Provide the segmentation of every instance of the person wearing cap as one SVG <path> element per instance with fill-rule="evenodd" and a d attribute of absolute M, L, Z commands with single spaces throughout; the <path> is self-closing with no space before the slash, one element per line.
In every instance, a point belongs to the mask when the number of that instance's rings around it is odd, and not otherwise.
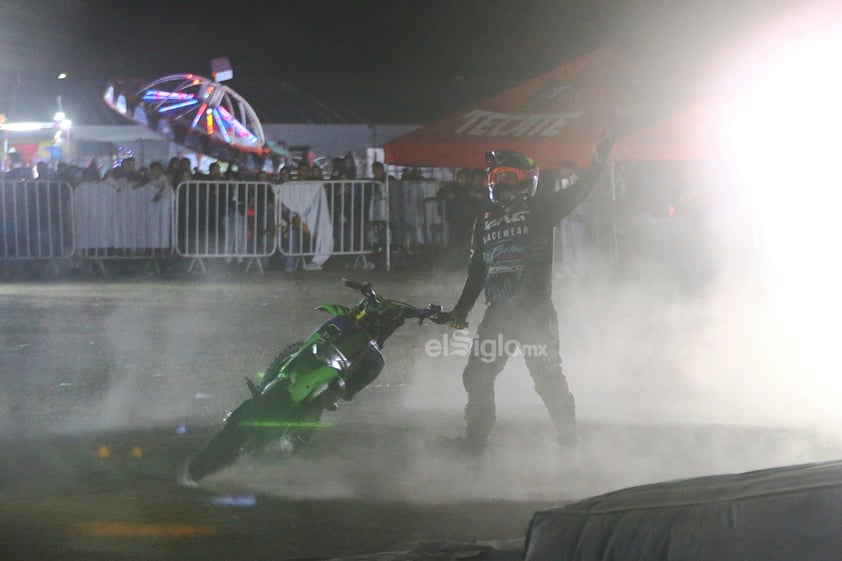
<path fill-rule="evenodd" d="M 494 384 L 513 350 L 518 349 L 523 355 L 538 394 L 547 408 L 561 446 L 570 447 L 576 445 L 575 401 L 562 371 L 556 311 L 551 300 L 554 227 L 585 200 L 597 184 L 614 141 L 603 134 L 596 144 L 591 164 L 568 189 L 538 191 L 539 167 L 532 158 L 506 148 L 486 153 L 489 206 L 475 221 L 467 277 L 457 303 L 451 312 L 450 327 L 466 329 L 468 315 L 481 293 L 485 295 L 486 305 L 483 317 L 478 326 L 462 377 L 467 399 L 464 414 L 465 428 L 463 437 L 445 440 L 446 445 L 477 456 L 484 451 L 496 419 Z"/>

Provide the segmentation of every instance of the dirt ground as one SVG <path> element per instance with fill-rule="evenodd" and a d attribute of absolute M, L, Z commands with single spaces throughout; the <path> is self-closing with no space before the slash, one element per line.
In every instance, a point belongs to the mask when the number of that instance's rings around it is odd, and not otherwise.
<path fill-rule="evenodd" d="M 271 454 L 243 460 L 191 490 L 175 482 L 185 463 L 213 433 L 223 415 L 248 395 L 244 377 L 256 377 L 284 345 L 306 337 L 325 317 L 313 307 L 326 302 L 353 304 L 359 297 L 340 285 L 341 273 L 322 271 L 305 273 L 229 274 L 10 281 L 0 284 L 0 374 L 5 384 L 0 396 L 0 544 L 7 559 L 273 559 L 400 555 L 424 549 L 453 557 L 452 547 L 471 546 L 492 556 L 517 558 L 533 512 L 603 492 L 656 481 L 836 458 L 842 449 L 838 435 L 799 423 L 735 421 L 726 414 L 699 418 L 674 412 L 684 400 L 663 381 L 660 415 L 628 382 L 606 385 L 605 348 L 589 345 L 595 326 L 573 330 L 565 318 L 561 321 L 568 376 L 579 403 L 581 444 L 574 454 L 555 448 L 548 420 L 521 365 L 513 362 L 498 382 L 498 421 L 488 456 L 474 463 L 448 456 L 431 445 L 439 435 L 458 435 L 464 398 L 460 376 L 465 356 L 431 356 L 425 343 L 447 336 L 443 327 L 406 325 L 385 345 L 386 369 L 373 385 L 324 419 L 327 423 L 300 457 L 284 460 Z M 461 287 L 461 273 L 367 272 L 353 277 L 371 280 L 382 294 L 421 305 L 433 302 L 451 306 Z M 581 309 L 562 294 L 557 298 L 562 318 Z M 610 364 L 637 367 L 646 357 L 616 357 Z M 609 312 L 592 307 L 589 317 L 599 320 Z"/>

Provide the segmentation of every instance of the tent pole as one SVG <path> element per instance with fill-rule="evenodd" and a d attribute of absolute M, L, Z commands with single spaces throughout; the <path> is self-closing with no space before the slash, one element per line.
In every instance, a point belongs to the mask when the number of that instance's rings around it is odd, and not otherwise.
<path fill-rule="evenodd" d="M 612 208 L 612 254 L 613 264 L 616 268 L 619 262 L 618 220 L 617 203 L 616 174 L 615 171 L 615 163 L 613 160 L 609 162 L 610 177 Z"/>
<path fill-rule="evenodd" d="M 390 189 L 388 168 L 387 168 L 385 190 L 384 196 L 385 202 L 385 227 L 386 245 L 385 249 L 386 253 L 386 270 L 391 272 L 391 233 L 390 210 L 390 202 L 389 195 Z"/>

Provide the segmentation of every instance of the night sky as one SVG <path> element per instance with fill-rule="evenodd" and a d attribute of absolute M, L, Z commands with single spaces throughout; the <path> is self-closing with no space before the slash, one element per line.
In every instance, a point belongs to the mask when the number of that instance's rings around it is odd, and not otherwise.
<path fill-rule="evenodd" d="M 109 78 L 135 76 L 150 80 L 167 74 L 188 72 L 209 75 L 209 60 L 226 55 L 234 66 L 234 79 L 229 84 L 261 111 L 282 84 L 342 106 L 344 89 L 349 107 L 376 121 L 379 106 L 384 121 L 401 121 L 401 110 L 417 122 L 495 93 L 598 47 L 610 47 L 647 64 L 683 87 L 704 75 L 705 68 L 775 8 L 794 3 L 771 0 L 713 0 L 702 2 L 666 0 L 492 1 L 457 0 L 323 1 L 254 1 L 225 3 L 221 8 L 205 2 L 167 1 L 122 2 L 47 0 L 0 0 L 0 113 L 25 115 L 38 105 L 38 95 L 24 93 L 35 90 L 53 100 L 52 90 L 61 89 L 65 95 L 82 86 L 99 93 Z M 55 78 L 62 71 L 70 77 L 61 85 Z M 411 96 L 425 103 L 406 103 Z"/>

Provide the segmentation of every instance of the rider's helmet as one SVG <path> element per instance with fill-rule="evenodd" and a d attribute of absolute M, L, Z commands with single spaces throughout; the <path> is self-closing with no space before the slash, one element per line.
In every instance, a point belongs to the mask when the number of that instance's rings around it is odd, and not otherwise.
<path fill-rule="evenodd" d="M 539 168 L 536 162 L 531 158 L 512 150 L 502 149 L 500 150 L 493 150 L 486 153 L 488 187 L 490 201 L 505 203 L 521 198 L 528 198 L 534 196 L 537 189 L 539 174 Z"/>

